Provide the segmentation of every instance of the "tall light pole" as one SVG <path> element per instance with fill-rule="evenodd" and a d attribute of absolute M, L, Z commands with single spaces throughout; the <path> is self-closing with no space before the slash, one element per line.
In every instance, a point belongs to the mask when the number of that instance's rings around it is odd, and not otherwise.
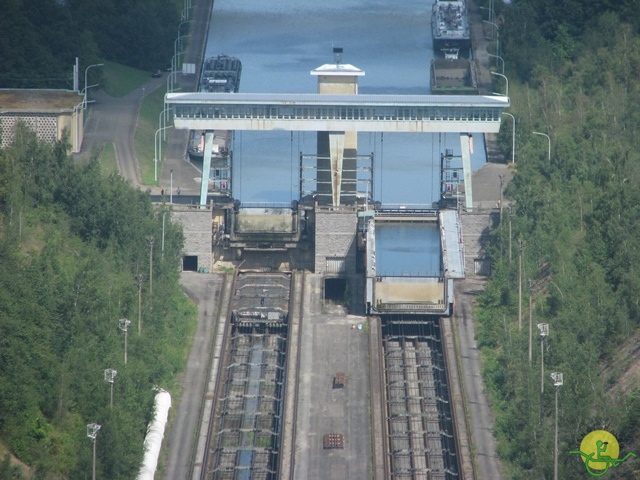
<path fill-rule="evenodd" d="M 537 326 L 540 332 L 541 352 L 541 372 L 540 389 L 542 395 L 544 392 L 544 337 L 548 336 L 549 332 L 549 324 L 545 323 L 538 323 Z"/>
<path fill-rule="evenodd" d="M 498 55 L 490 54 L 488 54 L 489 57 L 493 57 L 502 62 L 502 74 L 504 74 L 505 65 L 504 64 L 504 59 Z"/>
<path fill-rule="evenodd" d="M 158 130 L 159 129 L 161 129 L 166 126 L 168 120 L 167 116 L 167 112 L 168 112 L 173 108 L 169 107 L 165 107 L 161 112 L 159 116 Z M 166 132 L 163 132 L 163 139 L 166 140 Z"/>
<path fill-rule="evenodd" d="M 511 117 L 512 121 L 512 163 L 515 163 L 515 134 L 516 122 L 515 117 L 511 114 L 507 112 L 503 112 L 502 114 Z"/>
<path fill-rule="evenodd" d="M 84 101 L 83 99 L 84 106 L 85 111 L 87 107 L 87 91 L 89 87 L 87 85 L 88 70 L 91 68 L 105 66 L 103 65 L 105 64 L 101 63 L 100 64 L 96 64 L 90 65 L 85 69 L 84 96 Z"/>
<path fill-rule="evenodd" d="M 499 76 L 505 79 L 506 85 L 506 91 L 505 96 L 507 97 L 509 96 L 508 91 L 509 93 L 509 89 L 508 78 L 504 75 L 500 73 L 491 71 L 490 73 L 493 75 Z M 501 94 L 493 92 L 495 93 L 493 94 L 500 95 L 502 95 Z"/>
<path fill-rule="evenodd" d="M 119 320 L 119 329 L 124 332 L 125 343 L 124 354 L 124 363 L 126 366 L 127 362 L 128 339 L 128 337 L 127 339 L 128 327 L 131 323 L 129 319 L 123 318 Z"/>
<path fill-rule="evenodd" d="M 109 368 L 104 370 L 104 380 L 109 383 L 110 383 L 110 407 L 112 410 L 113 406 L 114 383 L 114 380 L 118 372 L 114 369 Z"/>
<path fill-rule="evenodd" d="M 157 130 L 155 134 L 154 149 L 155 147 L 154 168 L 154 180 L 157 184 L 158 178 L 157 167 L 158 161 L 160 161 L 158 154 L 158 145 L 159 147 L 159 152 L 160 158 L 162 154 L 161 147 L 161 141 L 162 140 L 158 141 L 158 133 L 166 129 L 174 127 L 171 124 L 170 126 L 166 126 Z"/>
<path fill-rule="evenodd" d="M 529 362 L 530 368 L 532 363 L 532 297 L 533 293 L 532 280 L 528 280 L 529 292 L 529 337 L 528 352 Z"/>
<path fill-rule="evenodd" d="M 177 45 L 179 41 L 183 38 L 191 36 L 188 34 L 186 35 L 178 36 L 174 42 L 174 55 L 172 58 L 172 74 L 177 71 L 178 65 L 178 58 L 177 60 L 178 55 L 182 53 L 182 50 L 179 54 Z M 171 91 L 173 91 L 174 86 L 173 81 L 174 83 L 175 79 L 172 79 L 171 87 Z M 181 46 L 181 51 L 182 49 L 182 44 Z"/>
<path fill-rule="evenodd" d="M 550 135 L 544 134 L 546 133 L 536 132 L 534 130 L 533 134 L 546 137 L 548 141 L 548 160 L 550 163 L 551 151 L 551 140 L 549 136 Z"/>
<path fill-rule="evenodd" d="M 142 326 L 141 305 L 141 296 L 143 280 L 143 275 L 141 274 L 137 274 L 135 278 L 136 280 L 136 284 L 138 288 L 138 334 L 141 335 Z"/>
<path fill-rule="evenodd" d="M 502 175 L 498 175 L 499 179 L 500 188 L 499 195 L 499 208 L 500 220 L 500 224 L 502 224 L 502 214 L 503 206 L 502 208 L 503 198 L 503 194 L 504 176 Z"/>
<path fill-rule="evenodd" d="M 550 373 L 554 383 L 555 388 L 555 423 L 554 446 L 554 480 L 558 480 L 558 395 L 559 387 L 563 385 L 563 374 L 559 372 Z"/>
<path fill-rule="evenodd" d="M 521 331 L 522 325 L 522 261 L 523 243 L 520 238 L 519 242 L 519 248 L 518 271 L 519 269 L 518 278 L 518 323 L 519 331 Z"/>
<path fill-rule="evenodd" d="M 499 29 L 497 25 L 492 21 L 487 20 L 483 20 L 483 23 L 486 23 L 492 26 L 493 27 L 492 31 L 491 39 L 493 39 L 494 38 L 493 33 L 494 30 L 493 29 L 495 29 L 496 35 L 499 39 Z"/>
<path fill-rule="evenodd" d="M 495 53 L 496 57 L 500 53 L 499 48 L 499 29 L 496 23 L 493 22 L 493 19 L 489 20 L 491 21 L 483 20 L 483 23 L 491 24 L 494 28 L 496 33 L 495 40 L 496 38 L 496 48 Z M 493 28 L 492 31 L 491 40 L 495 39 L 494 38 L 493 33 Z"/>
<path fill-rule="evenodd" d="M 149 292 L 150 297 L 152 296 L 153 286 L 153 255 L 154 237 L 152 236 L 147 236 L 146 239 L 148 243 L 150 250 L 150 275 L 149 273 L 150 281 L 149 287 L 150 289 L 150 294 Z"/>
<path fill-rule="evenodd" d="M 172 185 L 173 169 L 171 169 L 170 172 L 170 204 L 172 204 L 173 189 Z"/>
<path fill-rule="evenodd" d="M 93 458 L 92 479 L 95 480 L 96 478 L 96 440 L 97 434 L 101 427 L 101 425 L 95 423 L 87 424 L 87 436 L 92 439 L 93 445 Z"/>

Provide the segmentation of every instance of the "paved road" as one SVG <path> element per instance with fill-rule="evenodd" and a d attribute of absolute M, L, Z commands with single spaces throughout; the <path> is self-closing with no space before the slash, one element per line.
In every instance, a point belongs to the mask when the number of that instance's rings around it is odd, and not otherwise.
<path fill-rule="evenodd" d="M 201 416 L 200 410 L 209 358 L 213 339 L 217 311 L 224 285 L 224 274 L 201 274 L 193 272 L 182 272 L 181 283 L 189 296 L 198 305 L 198 327 L 188 359 L 185 371 L 181 376 L 182 397 L 178 399 L 174 398 L 170 426 L 165 435 L 167 452 L 164 468 L 163 478 L 167 480 L 187 479 L 191 462 L 196 434 Z"/>
<path fill-rule="evenodd" d="M 169 130 L 164 165 L 159 165 L 159 186 L 145 186 L 141 184 L 138 163 L 133 146 L 133 139 L 139 110 L 143 96 L 158 88 L 167 86 L 167 72 L 160 78 L 150 78 L 144 85 L 121 98 L 114 98 L 101 91 L 91 92 L 93 101 L 85 127 L 84 137 L 81 152 L 74 157 L 79 161 L 87 161 L 96 147 L 100 148 L 105 144 L 114 144 L 118 166 L 121 175 L 135 186 L 145 189 L 149 188 L 154 194 L 159 194 L 162 188 L 168 189 L 171 182 L 171 173 L 173 169 L 173 179 L 174 191 L 179 185 L 185 194 L 199 194 L 201 174 L 191 163 L 185 160 L 186 147 L 188 132 Z M 204 54 L 213 0 L 194 0 L 192 18 L 189 22 L 189 41 L 185 54 L 185 63 L 194 63 L 199 68 Z M 199 74 L 197 69 L 196 75 L 183 75 L 179 72 L 175 75 L 181 91 L 195 91 Z M 187 28 L 184 24 L 179 31 L 183 36 L 186 32 Z M 176 27 L 176 38 L 179 33 Z"/>
<path fill-rule="evenodd" d="M 319 479 L 334 480 L 371 478 L 372 460 L 369 385 L 369 336 L 366 329 L 356 329 L 357 324 L 366 324 L 366 318 L 345 314 L 342 307 L 324 304 L 322 298 L 322 275 L 308 274 L 305 283 L 304 316 L 301 326 L 300 373 L 298 389 L 298 409 L 294 472 L 293 479 Z M 328 450 L 323 449 L 323 436 L 328 433 L 342 433 L 344 437 L 344 449 Z M 345 372 L 347 380 L 344 388 L 332 388 L 333 377 L 338 372 Z"/>
<path fill-rule="evenodd" d="M 133 138 L 139 109 L 143 95 L 152 91 L 163 85 L 164 80 L 150 77 L 149 81 L 142 87 L 121 98 L 111 97 L 102 91 L 96 93 L 90 106 L 90 113 L 85 126 L 84 135 L 81 152 L 75 156 L 77 160 L 85 161 L 89 159 L 96 149 L 100 149 L 107 144 L 113 144 L 115 150 L 118 167 L 121 175 L 135 186 L 141 187 L 138 166 L 133 146 Z"/>
<path fill-rule="evenodd" d="M 501 463 L 497 453 L 497 442 L 494 435 L 494 417 L 484 388 L 484 384 L 481 374 L 481 358 L 475 339 L 475 328 L 473 312 L 477 294 L 484 290 L 486 280 L 482 277 L 468 276 L 465 280 L 455 282 L 455 295 L 456 301 L 455 324 L 459 341 L 461 361 L 461 374 L 470 417 L 471 431 L 471 440 L 474 446 L 476 475 L 479 480 L 500 480 L 504 478 Z M 497 145 L 495 134 L 489 134 L 485 136 L 488 163 L 473 174 L 474 209 L 479 210 L 496 208 L 501 198 L 501 191 L 511 179 L 513 174 L 508 165 L 504 163 L 504 157 Z M 479 93 L 490 94 L 493 90 L 489 66 L 492 59 L 487 53 L 488 41 L 485 39 L 481 11 L 476 3 L 471 0 L 469 6 L 472 39 L 478 75 Z"/>
<path fill-rule="evenodd" d="M 481 363 L 480 353 L 475 340 L 475 329 L 472 308 L 477 294 L 484 289 L 484 280 L 480 278 L 472 278 L 455 282 L 456 310 L 455 321 L 457 325 L 460 347 L 463 383 L 472 425 L 471 440 L 475 447 L 476 478 L 483 480 L 499 480 L 503 478 L 501 464 L 496 452 L 497 443 L 493 431 L 494 417 L 487 396 L 484 391 L 484 384 L 480 373 Z"/>

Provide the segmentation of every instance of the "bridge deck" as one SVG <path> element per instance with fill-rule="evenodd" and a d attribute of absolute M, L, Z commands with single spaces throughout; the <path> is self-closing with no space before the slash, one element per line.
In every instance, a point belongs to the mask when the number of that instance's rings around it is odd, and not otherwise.
<path fill-rule="evenodd" d="M 498 132 L 503 110 L 510 106 L 509 98 L 504 96 L 455 95 L 349 95 L 293 94 L 217 93 L 170 93 L 165 96 L 166 106 L 173 107 L 175 128 L 198 130 L 261 130 L 316 131 L 407 132 Z"/>

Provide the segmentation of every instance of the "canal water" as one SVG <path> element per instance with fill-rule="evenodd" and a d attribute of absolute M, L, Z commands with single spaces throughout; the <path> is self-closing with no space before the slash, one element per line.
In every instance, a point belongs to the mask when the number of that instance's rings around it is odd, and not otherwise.
<path fill-rule="evenodd" d="M 342 63 L 351 64 L 364 71 L 366 76 L 359 78 L 359 92 L 363 94 L 430 94 L 430 63 L 433 57 L 430 25 L 432 4 L 427 0 L 322 0 L 215 0 L 206 49 L 206 57 L 224 54 L 239 57 L 243 66 L 239 91 L 247 93 L 317 93 L 317 78 L 309 72 L 326 63 L 333 63 L 332 47 L 343 47 Z M 373 199 L 385 205 L 410 205 L 431 206 L 439 197 L 440 154 L 449 149 L 459 156 L 459 134 L 442 134 L 360 133 L 358 137 L 358 154 L 363 155 L 374 154 Z M 257 203 L 286 204 L 299 198 L 299 154 L 315 154 L 317 136 L 313 133 L 273 131 L 269 132 L 236 132 L 234 136 L 233 196 L 245 205 Z M 439 266 L 439 252 L 434 256 L 433 251 L 440 252 L 438 236 L 429 231 L 421 233 L 414 228 L 410 231 L 396 232 L 383 233 L 385 240 L 377 241 L 378 261 L 388 262 L 390 271 L 420 270 L 423 275 L 433 270 L 433 257 Z M 486 162 L 483 135 L 475 135 L 472 167 L 475 171 Z"/>
<path fill-rule="evenodd" d="M 206 50 L 206 57 L 223 54 L 239 57 L 243 66 L 239 91 L 247 93 L 316 93 L 317 77 L 310 75 L 310 71 L 326 63 L 333 63 L 332 47 L 337 46 L 344 48 L 343 61 L 362 69 L 366 75 L 359 78 L 359 92 L 365 94 L 430 94 L 429 69 L 433 57 L 430 25 L 432 4 L 428 1 L 406 0 L 391 2 L 379 0 L 248 0 L 215 0 Z M 360 155 L 374 154 L 374 175 L 373 198 L 385 204 L 407 204 L 430 205 L 439 195 L 440 152 L 447 148 L 459 155 L 460 148 L 458 134 L 379 134 L 360 133 L 358 140 Z M 234 142 L 234 197 L 245 203 L 268 202 L 289 202 L 299 197 L 299 153 L 314 154 L 316 146 L 315 133 L 277 132 L 236 132 Z M 474 135 L 473 169 L 480 167 L 485 161 L 482 135 Z"/>

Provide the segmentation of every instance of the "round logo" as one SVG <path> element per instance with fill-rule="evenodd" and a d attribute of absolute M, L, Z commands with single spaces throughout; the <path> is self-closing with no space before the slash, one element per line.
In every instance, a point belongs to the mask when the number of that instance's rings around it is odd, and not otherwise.
<path fill-rule="evenodd" d="M 580 445 L 580 451 L 587 455 L 582 457 L 585 464 L 588 460 L 590 470 L 607 470 L 611 460 L 617 460 L 620 452 L 618 440 L 610 433 L 603 430 L 597 430 L 591 432 L 584 437 Z M 598 459 L 604 459 L 599 462 Z"/>

